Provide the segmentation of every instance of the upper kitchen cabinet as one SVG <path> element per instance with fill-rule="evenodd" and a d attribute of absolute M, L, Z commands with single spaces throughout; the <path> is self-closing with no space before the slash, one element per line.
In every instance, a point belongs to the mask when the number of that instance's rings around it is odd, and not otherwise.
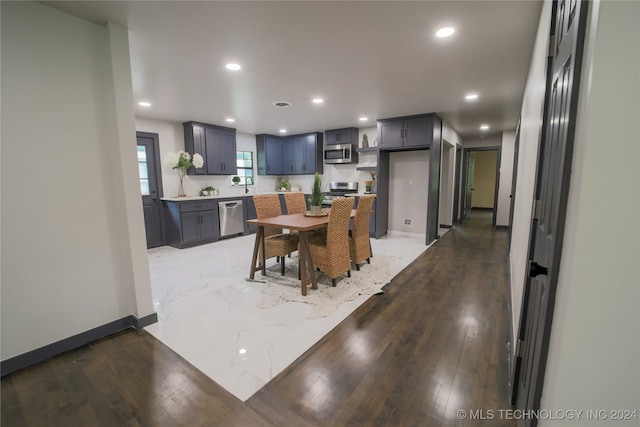
<path fill-rule="evenodd" d="M 301 175 L 319 173 L 323 172 L 322 150 L 323 144 L 322 133 L 311 133 L 284 137 L 280 137 L 264 134 L 256 135 L 256 141 L 258 164 L 258 175 Z"/>
<path fill-rule="evenodd" d="M 285 161 L 283 153 L 283 139 L 279 137 L 265 134 L 256 135 L 256 142 L 258 169 L 258 175 L 283 175 L 283 164 Z"/>
<path fill-rule="evenodd" d="M 317 171 L 322 174 L 322 135 L 318 133 L 295 136 L 288 141 L 290 145 L 293 159 L 292 166 L 293 174 L 301 175 L 306 174 L 313 174 Z"/>
<path fill-rule="evenodd" d="M 358 146 L 358 129 L 353 127 L 349 128 L 338 129 L 328 130 L 325 131 L 325 145 L 333 145 L 350 144 L 354 145 L 354 148 Z"/>
<path fill-rule="evenodd" d="M 234 175 L 237 173 L 236 162 L 236 130 L 231 128 L 195 122 L 187 122 L 183 124 L 185 137 L 185 150 L 191 154 L 195 152 L 201 154 L 205 160 L 205 166 L 199 169 L 189 168 L 188 174 L 197 175 Z"/>
<path fill-rule="evenodd" d="M 398 118 L 378 120 L 377 125 L 377 131 L 380 149 L 406 149 L 429 148 L 433 141 L 434 119 L 434 114 Z"/>
<path fill-rule="evenodd" d="M 228 128 L 213 128 L 205 127 L 206 153 L 206 160 L 205 166 L 209 175 L 234 175 L 237 173 L 236 150 L 236 137 L 235 130 L 230 131 Z"/>

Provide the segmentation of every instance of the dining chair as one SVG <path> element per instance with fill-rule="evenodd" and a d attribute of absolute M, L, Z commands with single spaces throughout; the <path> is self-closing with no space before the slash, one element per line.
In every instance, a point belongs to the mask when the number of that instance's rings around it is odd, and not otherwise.
<path fill-rule="evenodd" d="M 264 227 L 264 244 L 265 260 L 274 257 L 278 257 L 281 265 L 281 275 L 285 275 L 285 256 L 297 250 L 299 238 L 297 234 L 287 233 L 283 233 L 283 229 L 272 227 Z M 272 218 L 282 214 L 279 196 L 278 194 L 262 194 L 258 195 L 254 195 L 253 199 L 258 219 Z"/>
<path fill-rule="evenodd" d="M 329 214 L 329 218 L 326 234 L 317 235 L 310 239 L 309 243 L 309 247 L 314 265 L 332 279 L 332 283 L 335 288 L 336 284 L 336 278 L 345 273 L 351 278 L 351 263 L 349 251 L 349 227 L 351 212 L 354 202 L 354 197 L 348 197 L 339 199 L 333 201 Z"/>
<path fill-rule="evenodd" d="M 369 232 L 369 226 L 372 207 L 376 196 L 372 194 L 360 196 L 358 203 L 351 232 L 349 238 L 350 254 L 351 260 L 355 265 L 357 270 L 360 271 L 360 265 L 365 261 L 370 264 L 370 258 L 372 254 Z"/>
<path fill-rule="evenodd" d="M 286 209 L 288 214 L 300 213 L 304 214 L 307 210 L 307 207 L 304 195 L 304 193 L 300 192 L 285 192 L 284 195 Z"/>

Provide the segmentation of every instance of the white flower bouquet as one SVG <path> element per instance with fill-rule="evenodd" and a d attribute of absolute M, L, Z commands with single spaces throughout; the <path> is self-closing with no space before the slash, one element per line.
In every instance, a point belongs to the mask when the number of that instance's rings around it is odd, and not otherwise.
<path fill-rule="evenodd" d="M 186 196 L 183 184 L 184 177 L 189 167 L 202 168 L 204 165 L 204 158 L 198 153 L 194 153 L 193 156 L 187 152 L 183 151 L 176 152 L 178 153 L 171 152 L 166 154 L 164 158 L 164 163 L 168 166 L 178 170 L 180 180 L 178 193 L 177 197 L 182 197 Z"/>

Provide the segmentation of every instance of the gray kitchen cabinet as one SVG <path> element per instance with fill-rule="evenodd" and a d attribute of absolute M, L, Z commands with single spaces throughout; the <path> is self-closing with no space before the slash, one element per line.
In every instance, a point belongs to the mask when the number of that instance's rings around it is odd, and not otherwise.
<path fill-rule="evenodd" d="M 264 134 L 256 135 L 258 170 L 258 175 L 304 175 L 317 173 L 323 173 L 323 159 L 322 155 L 323 145 L 323 138 L 321 133 L 312 133 L 282 137 Z"/>
<path fill-rule="evenodd" d="M 236 152 L 236 141 L 235 130 L 207 127 L 205 131 L 206 155 L 205 166 L 208 175 L 234 175 L 237 173 Z"/>
<path fill-rule="evenodd" d="M 377 231 L 376 211 L 377 197 L 373 202 L 369 225 L 369 233 L 370 237 L 378 238 L 387 233 L 385 228 L 384 232 L 381 231 L 380 233 L 375 232 Z M 354 209 L 356 208 L 360 198 L 360 196 L 356 196 L 355 204 Z"/>
<path fill-rule="evenodd" d="M 205 163 L 204 167 L 199 169 L 191 167 L 187 173 L 191 175 L 234 175 L 237 173 L 236 160 L 236 129 L 196 122 L 183 122 L 185 142 L 185 150 L 191 154 L 198 153 L 203 156 Z"/>
<path fill-rule="evenodd" d="M 358 129 L 354 127 L 349 128 L 335 129 L 325 131 L 325 145 L 335 145 L 350 144 L 354 146 L 354 149 L 358 147 Z"/>
<path fill-rule="evenodd" d="M 200 201 L 196 200 L 184 201 L 163 200 L 166 218 L 167 244 L 177 248 L 183 248 L 213 242 L 219 239 L 219 223 L 217 201 L 212 200 Z"/>
<path fill-rule="evenodd" d="M 264 134 L 256 135 L 257 160 L 258 168 L 258 175 L 283 175 L 283 141 L 280 137 Z"/>
<path fill-rule="evenodd" d="M 304 174 L 313 174 L 318 168 L 316 164 L 318 157 L 322 162 L 321 153 L 318 153 L 317 134 L 309 134 L 307 135 L 303 135 L 293 138 L 288 142 L 291 146 L 293 160 L 292 165 L 293 174 L 301 175 Z"/>
<path fill-rule="evenodd" d="M 432 114 L 424 115 L 399 118 L 378 120 L 377 125 L 377 133 L 380 149 L 411 149 L 428 148 L 431 146 L 433 139 L 434 118 Z"/>
<path fill-rule="evenodd" d="M 191 154 L 198 153 L 202 155 L 206 163 L 206 156 L 205 133 L 204 126 L 193 122 L 183 123 L 185 146 L 185 151 Z M 198 168 L 190 167 L 187 172 L 190 175 L 207 175 L 206 164 L 204 168 Z"/>

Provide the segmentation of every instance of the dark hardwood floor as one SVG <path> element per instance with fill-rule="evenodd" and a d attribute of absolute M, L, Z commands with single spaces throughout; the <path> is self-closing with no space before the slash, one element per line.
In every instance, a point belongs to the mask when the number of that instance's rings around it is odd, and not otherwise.
<path fill-rule="evenodd" d="M 1 382 L 2 426 L 336 426 L 385 425 L 390 426 L 515 425 L 512 421 L 500 419 L 498 410 L 509 409 L 508 363 L 510 331 L 507 231 L 492 229 L 490 213 L 473 212 L 471 220 L 454 228 L 398 275 L 385 289 L 385 295 L 371 298 L 302 356 L 244 403 L 234 397 L 146 332 L 127 331 L 72 351 L 5 377 Z M 459 410 L 466 411 L 467 419 L 459 419 Z M 475 411 L 476 420 L 469 419 L 470 411 Z"/>

